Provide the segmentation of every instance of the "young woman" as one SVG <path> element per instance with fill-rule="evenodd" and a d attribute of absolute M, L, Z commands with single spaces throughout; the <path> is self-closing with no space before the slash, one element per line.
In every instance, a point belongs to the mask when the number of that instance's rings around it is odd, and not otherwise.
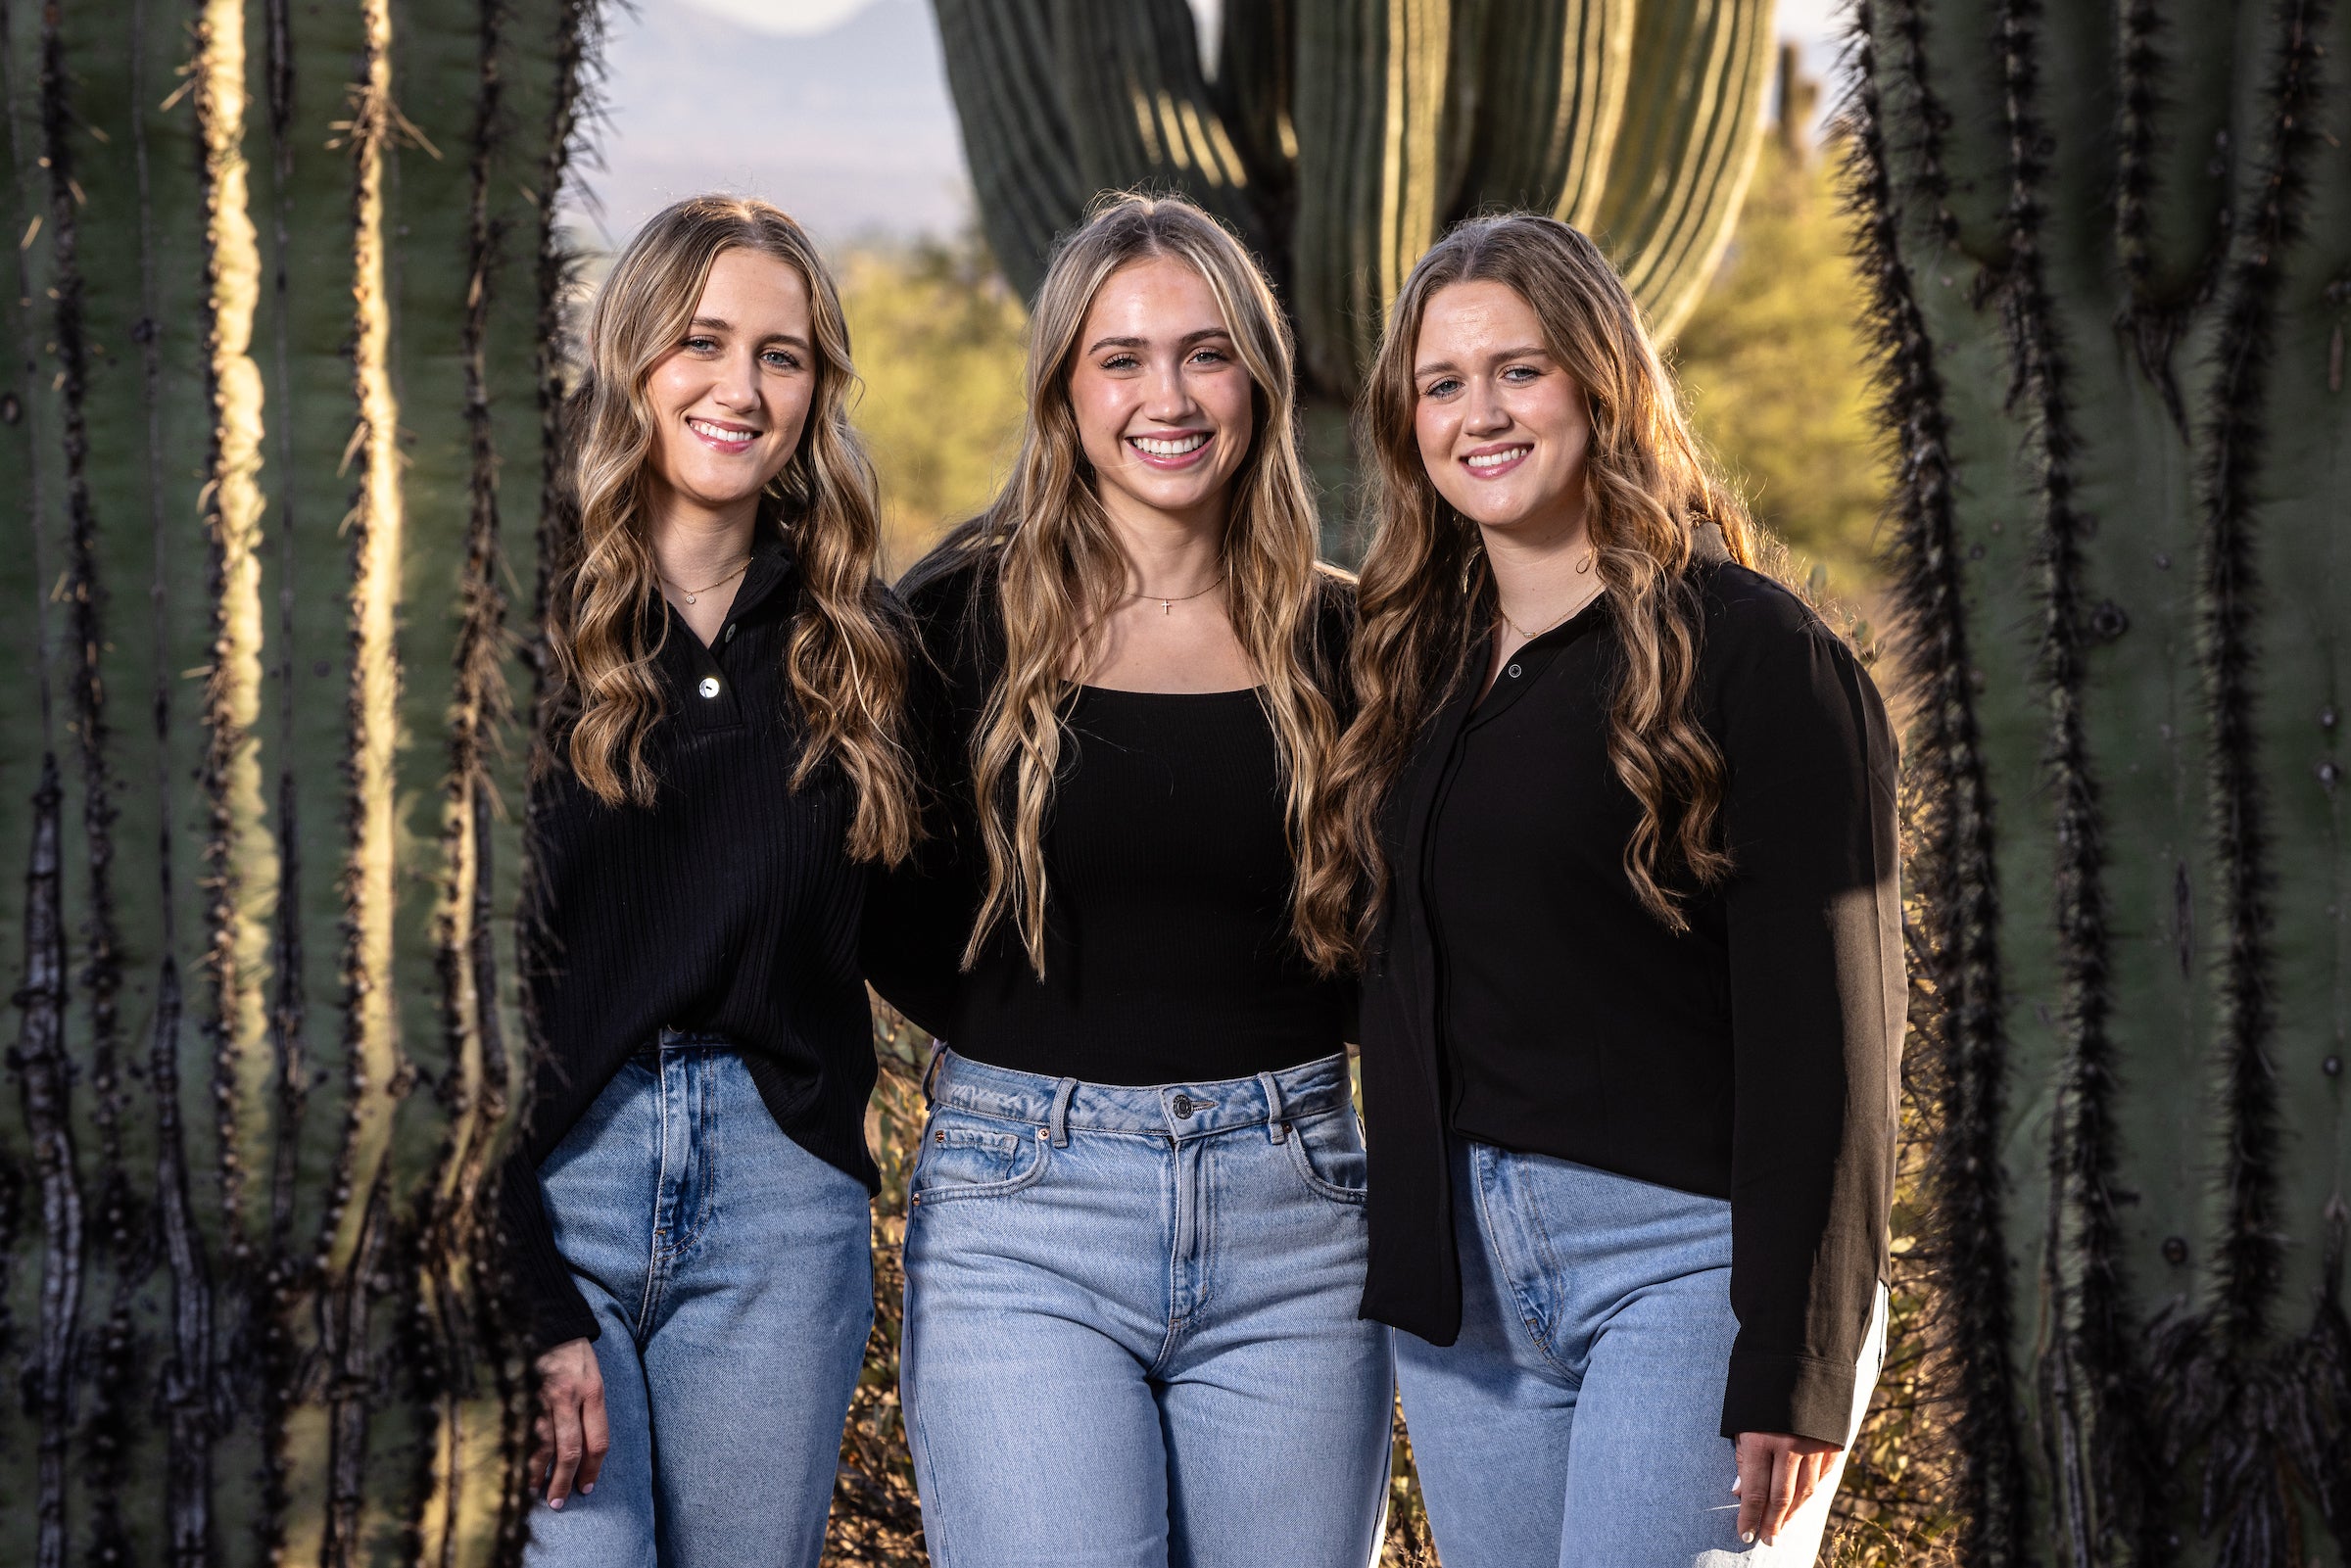
<path fill-rule="evenodd" d="M 1367 390 L 1365 424 L 1378 478 L 1378 532 L 1363 570 L 1354 669 L 1360 707 L 1333 771 L 1359 877 L 1331 876 L 1307 900 L 1318 930 L 1367 945 L 1363 1077 L 1375 1169 L 1367 1313 L 1398 1328 L 1399 1380 L 1433 1530 L 1447 1568 L 1809 1563 L 1880 1356 L 1903 981 L 1895 882 L 1895 750 L 1879 696 L 1848 649 L 1798 599 L 1750 567 L 1747 519 L 1707 475 L 1633 301 L 1588 238 L 1548 217 L 1505 216 L 1463 224 L 1422 259 L 1403 289 Z"/>
<path fill-rule="evenodd" d="M 616 261 L 591 315 L 576 475 L 582 539 L 547 626 L 557 689 L 531 805 L 530 995 L 545 1047 L 523 1141 L 502 1183 L 502 1228 L 527 1306 L 542 1386 L 533 1563 L 723 1568 L 818 1563 L 844 1416 L 871 1320 L 868 1199 L 878 1180 L 862 1132 L 875 1068 L 857 942 L 866 863 L 903 857 L 915 823 L 908 757 L 894 736 L 910 652 L 873 570 L 878 529 L 873 481 L 850 429 L 848 336 L 833 283 L 799 226 L 765 203 L 705 196 L 651 219 Z"/>
<path fill-rule="evenodd" d="M 1179 199 L 1112 199 L 1056 255 L 1032 318 L 1027 426 L 1013 474 L 997 500 L 909 576 L 909 601 L 946 687 L 923 746 L 926 778 L 953 782 L 935 839 L 876 902 L 870 971 L 880 991 L 944 1041 L 910 1198 L 901 1382 L 930 1552 L 940 1568 L 1210 1565 L 1361 1568 L 1372 1551 L 1385 1490 L 1392 1375 L 1387 1330 L 1357 1318 L 1365 1252 L 1363 1155 L 1343 1052 L 1349 993 L 1315 971 L 1291 933 L 1300 862 L 1336 847 L 1308 818 L 1337 731 L 1346 586 L 1315 564 L 1315 517 L 1292 436 L 1291 349 L 1269 288 L 1233 237 Z"/>

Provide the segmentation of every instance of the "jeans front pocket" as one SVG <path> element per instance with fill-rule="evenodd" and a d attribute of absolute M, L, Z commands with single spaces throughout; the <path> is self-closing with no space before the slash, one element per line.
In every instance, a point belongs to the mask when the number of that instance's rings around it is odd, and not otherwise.
<path fill-rule="evenodd" d="M 1366 1202 L 1367 1162 L 1358 1120 L 1352 1107 L 1342 1106 L 1291 1123 L 1286 1140 L 1295 1168 L 1307 1187 L 1318 1195 L 1338 1202 L 1360 1206 Z"/>
<path fill-rule="evenodd" d="M 998 1196 L 1022 1190 L 1042 1177 L 1050 1147 L 1042 1129 L 1024 1123 L 1010 1122 L 942 1106 L 935 1111 L 924 1130 L 922 1148 L 910 1179 L 911 1201 L 918 1205 L 957 1199 Z"/>

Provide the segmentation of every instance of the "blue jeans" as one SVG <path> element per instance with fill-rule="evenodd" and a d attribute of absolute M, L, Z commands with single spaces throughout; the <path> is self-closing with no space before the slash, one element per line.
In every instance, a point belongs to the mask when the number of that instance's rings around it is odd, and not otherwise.
<path fill-rule="evenodd" d="M 559 1512 L 537 1504 L 526 1561 L 534 1568 L 816 1568 L 821 1554 L 846 1410 L 861 1363 L 872 1313 L 869 1202 L 862 1182 L 803 1150 L 780 1130 L 740 1057 L 721 1039 L 664 1031 L 659 1044 L 632 1056 L 539 1170 L 557 1245 L 601 1327 L 596 1344 L 611 1444 L 593 1495 L 575 1495 Z"/>
<path fill-rule="evenodd" d="M 1731 1205 L 1545 1156 L 1519 1155 L 1464 1140 L 1454 1161 L 1456 1217 L 1463 1277 L 1463 1323 L 1456 1345 L 1439 1349 L 1409 1333 L 1396 1336 L 1404 1410 L 1433 1535 L 1446 1568 L 1760 1568 L 1813 1563 L 1844 1455 L 1772 1546 L 1738 1542 L 1735 1449 L 1718 1431 L 1735 1322 L 1730 1304 Z M 1859 1370 L 1853 1425 L 1857 1428 L 1883 1354 L 1884 1296 Z"/>
<path fill-rule="evenodd" d="M 1389 1331 L 1356 1317 L 1366 1259 L 1365 1160 L 1343 1057 L 1248 1079 L 1153 1087 L 1104 1086 L 995 1069 L 947 1054 L 911 1184 L 901 1385 L 932 1563 L 948 1568 L 1365 1568 L 1376 1545 L 1386 1489 L 1393 1381 Z"/>

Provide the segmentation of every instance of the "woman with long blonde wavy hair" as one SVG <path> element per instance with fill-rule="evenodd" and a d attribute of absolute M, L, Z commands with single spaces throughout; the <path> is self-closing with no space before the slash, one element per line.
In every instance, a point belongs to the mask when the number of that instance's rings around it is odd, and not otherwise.
<path fill-rule="evenodd" d="M 917 828 L 910 756 L 898 734 L 912 646 L 878 578 L 875 482 L 847 418 L 855 377 L 838 291 L 802 229 L 760 201 L 702 196 L 650 219 L 614 261 L 588 320 L 586 376 L 573 399 L 578 546 L 555 585 L 545 630 L 553 680 L 531 793 L 524 927 L 538 1063 L 524 1129 L 501 1181 L 501 1225 L 541 1384 L 531 1562 L 546 1565 L 817 1565 L 844 1419 L 872 1316 L 868 1201 L 879 1180 L 862 1129 L 875 1069 L 866 991 L 856 953 L 867 866 L 903 859 Z"/>
<path fill-rule="evenodd" d="M 1032 314 L 1023 442 L 1005 488 L 901 585 L 942 683 L 919 747 L 945 794 L 927 849 L 876 901 L 875 985 L 937 1037 L 932 1110 L 911 1179 L 901 1387 L 932 1560 L 947 1568 L 1101 1564 L 1360 1568 L 1370 1557 L 1384 1497 L 1392 1378 L 1387 1331 L 1357 1316 L 1365 1253 L 1364 1159 L 1343 1052 L 1352 994 L 1299 944 L 1297 894 L 1338 840 L 1316 813 L 1340 722 L 1348 583 L 1316 562 L 1316 516 L 1293 435 L 1292 346 L 1269 286 L 1234 237 L 1180 199 L 1108 198 L 1058 249 Z"/>
<path fill-rule="evenodd" d="M 1462 224 L 1421 259 L 1400 294 L 1363 398 L 1363 442 L 1374 459 L 1376 534 L 1361 572 L 1355 716 L 1326 783 L 1346 848 L 1303 893 L 1303 918 L 1319 951 L 1364 954 L 1363 1072 L 1375 1193 L 1366 1313 L 1395 1326 L 1400 1387 L 1432 1529 L 1447 1568 L 1809 1563 L 1882 1352 L 1896 1059 L 1904 1013 L 1894 810 L 1895 750 L 1879 695 L 1855 656 L 1800 600 L 1752 568 L 1745 511 L 1709 474 L 1632 298 L 1592 240 L 1550 217 L 1506 215 Z"/>

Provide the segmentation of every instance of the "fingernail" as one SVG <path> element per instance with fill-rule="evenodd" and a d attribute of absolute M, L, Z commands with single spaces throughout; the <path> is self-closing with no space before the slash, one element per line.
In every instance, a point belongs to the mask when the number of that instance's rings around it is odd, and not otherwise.
<path fill-rule="evenodd" d="M 549 1506 L 554 1510 L 560 1510 L 563 1505 L 563 1499 L 558 1497 L 549 1499 Z"/>
<path fill-rule="evenodd" d="M 1755 1533 L 1751 1531 L 1742 1532 L 1741 1538 L 1743 1544 L 1752 1544 L 1756 1538 Z"/>
<path fill-rule="evenodd" d="M 595 1487 L 595 1483 L 591 1482 L 581 1486 L 580 1491 L 583 1496 L 594 1494 Z"/>

